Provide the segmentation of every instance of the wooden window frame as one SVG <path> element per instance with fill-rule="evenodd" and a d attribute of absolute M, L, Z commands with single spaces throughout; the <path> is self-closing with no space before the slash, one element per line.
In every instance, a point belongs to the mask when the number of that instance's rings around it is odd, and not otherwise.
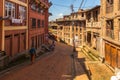
<path fill-rule="evenodd" d="M 32 28 L 36 28 L 36 19 L 34 18 L 32 18 Z"/>
<path fill-rule="evenodd" d="M 5 17 L 15 18 L 16 14 L 16 12 L 15 14 L 16 10 L 15 3 L 9 2 L 10 1 L 5 1 Z"/>

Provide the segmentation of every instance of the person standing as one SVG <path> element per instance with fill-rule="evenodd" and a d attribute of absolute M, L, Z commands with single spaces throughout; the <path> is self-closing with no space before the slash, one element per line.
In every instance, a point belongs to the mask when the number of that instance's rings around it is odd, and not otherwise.
<path fill-rule="evenodd" d="M 31 64 L 33 64 L 35 60 L 36 50 L 36 49 L 32 47 L 29 52 L 30 54 L 31 60 Z"/>

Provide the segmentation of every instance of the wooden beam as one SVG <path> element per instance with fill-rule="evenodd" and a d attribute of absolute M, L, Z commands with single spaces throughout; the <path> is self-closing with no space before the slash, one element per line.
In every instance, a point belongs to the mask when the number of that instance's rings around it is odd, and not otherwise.
<path fill-rule="evenodd" d="M 8 26 L 3 28 L 5 29 L 3 30 L 17 30 L 28 29 L 28 27 L 26 26 Z"/>
<path fill-rule="evenodd" d="M 27 3 L 21 2 L 23 1 L 15 0 L 8 0 L 17 4 L 19 4 L 26 7 L 28 6 Z"/>

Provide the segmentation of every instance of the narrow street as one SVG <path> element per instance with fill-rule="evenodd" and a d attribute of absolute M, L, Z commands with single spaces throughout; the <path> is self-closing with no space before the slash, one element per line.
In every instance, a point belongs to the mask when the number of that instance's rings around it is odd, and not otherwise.
<path fill-rule="evenodd" d="M 64 44 L 58 43 L 56 43 L 56 48 L 54 52 L 46 53 L 48 54 L 36 60 L 36 62 L 32 65 L 27 65 L 21 68 L 16 70 L 12 70 L 9 72 L 0 77 L 0 80 L 109 80 L 112 73 L 106 66 L 98 61 L 89 61 L 89 60 L 82 52 L 74 53 L 75 54 L 76 54 L 73 59 L 71 56 L 72 52 L 72 47 L 68 46 Z M 90 76 L 87 67 L 88 65 L 91 70 Z M 98 69 L 99 66 L 99 71 Z M 107 76 L 106 74 L 107 71 Z M 86 64 L 87 62 L 87 66 Z"/>
<path fill-rule="evenodd" d="M 0 0 L 0 58 L 0 80 L 111 80 L 115 78 L 120 80 L 120 0 L 68 0 L 70 1 L 64 0 Z"/>
<path fill-rule="evenodd" d="M 29 65 L 25 66 L 21 69 L 14 71 L 9 72 L 9 74 L 7 74 L 0 78 L 0 80 L 65 80 L 69 79 L 67 80 L 72 80 L 71 71 L 71 59 L 70 55 L 72 51 L 72 47 L 67 46 L 63 44 L 57 43 L 56 46 L 56 48 L 54 52 L 47 53 L 49 54 L 45 56 L 44 56 L 33 64 L 34 65 Z"/>

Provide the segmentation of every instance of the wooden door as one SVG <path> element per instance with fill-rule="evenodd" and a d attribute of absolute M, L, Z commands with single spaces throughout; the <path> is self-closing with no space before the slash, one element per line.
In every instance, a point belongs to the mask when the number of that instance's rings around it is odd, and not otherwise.
<path fill-rule="evenodd" d="M 117 67 L 119 67 L 120 69 L 120 50 L 119 48 L 118 53 L 117 63 Z"/>
<path fill-rule="evenodd" d="M 105 44 L 105 60 L 109 65 L 111 62 L 111 56 L 110 51 L 111 53 L 110 49 L 110 45 L 106 43 Z"/>
<path fill-rule="evenodd" d="M 21 47 L 21 51 L 24 51 L 26 48 L 26 39 L 25 34 L 22 34 L 21 37 L 21 45 L 20 43 Z"/>
<path fill-rule="evenodd" d="M 115 47 L 111 47 L 111 65 L 113 68 L 117 67 L 117 49 Z"/>
<path fill-rule="evenodd" d="M 8 56 L 12 56 L 12 40 L 11 36 L 7 36 L 6 38 L 5 36 L 5 49 L 6 53 Z"/>
<path fill-rule="evenodd" d="M 14 55 L 18 53 L 20 48 L 19 43 L 20 43 L 19 39 L 19 35 L 15 35 L 14 38 Z"/>

